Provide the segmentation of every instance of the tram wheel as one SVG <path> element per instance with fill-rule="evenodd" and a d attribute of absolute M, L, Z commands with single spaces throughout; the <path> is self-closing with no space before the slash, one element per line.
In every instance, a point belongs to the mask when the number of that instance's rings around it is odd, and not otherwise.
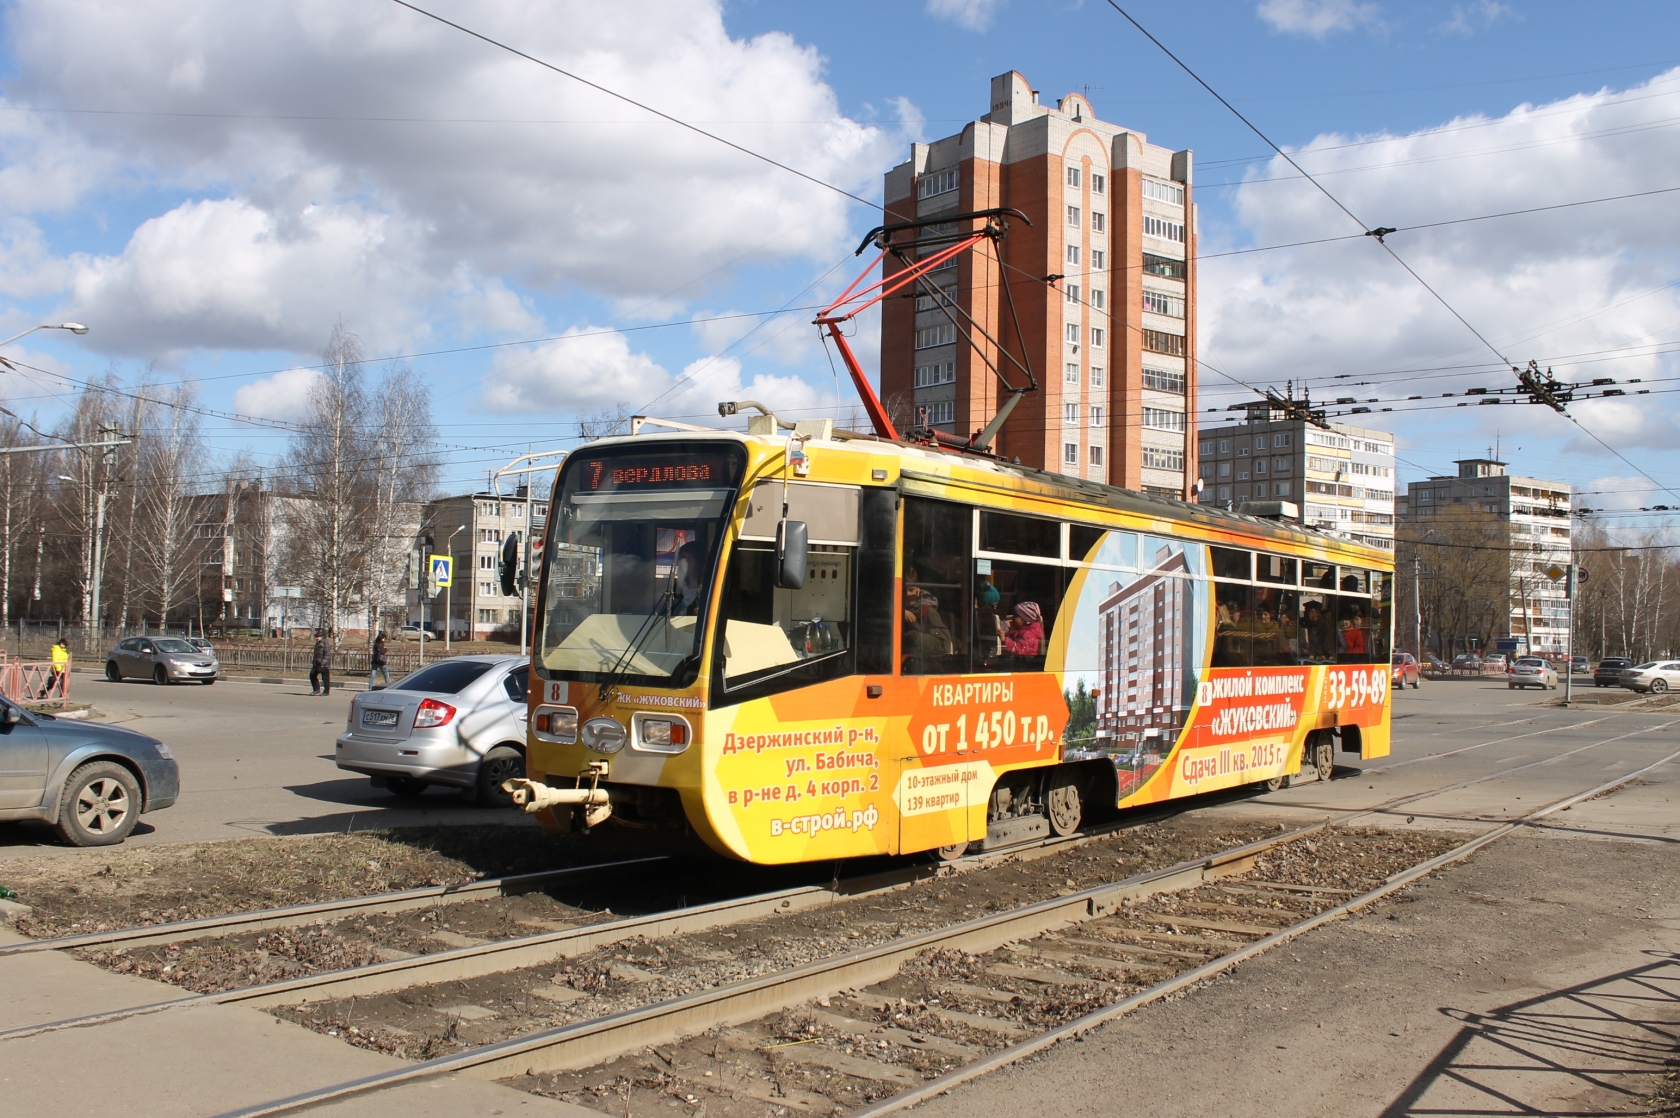
<path fill-rule="evenodd" d="M 1082 792 L 1077 774 L 1066 766 L 1060 766 L 1051 775 L 1045 798 L 1046 809 L 1050 831 L 1057 837 L 1065 837 L 1074 833 L 1081 823 L 1083 813 Z"/>
<path fill-rule="evenodd" d="M 1287 778 L 1283 776 L 1277 776 L 1258 783 L 1265 793 L 1275 793 L 1287 786 Z"/>
<path fill-rule="evenodd" d="M 970 843 L 962 842 L 938 848 L 931 852 L 935 860 L 939 862 L 953 862 L 964 856 L 968 849 Z"/>
<path fill-rule="evenodd" d="M 1320 733 L 1315 748 L 1314 763 L 1319 779 L 1326 782 L 1331 779 L 1334 767 L 1334 743 L 1331 733 Z"/>

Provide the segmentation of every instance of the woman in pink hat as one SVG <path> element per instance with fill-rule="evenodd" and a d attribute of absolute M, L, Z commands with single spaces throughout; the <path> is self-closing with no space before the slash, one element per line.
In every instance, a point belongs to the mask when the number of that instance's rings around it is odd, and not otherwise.
<path fill-rule="evenodd" d="M 1016 605 L 1013 612 L 1019 622 L 1019 626 L 1013 626 L 1003 638 L 1004 647 L 1009 652 L 1021 657 L 1033 657 L 1038 656 L 1043 639 L 1042 612 L 1038 604 L 1033 602 L 1021 602 Z"/>

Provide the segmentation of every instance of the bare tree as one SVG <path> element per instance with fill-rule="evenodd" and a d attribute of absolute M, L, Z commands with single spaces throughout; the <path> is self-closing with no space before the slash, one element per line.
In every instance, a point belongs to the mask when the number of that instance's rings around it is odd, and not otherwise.
<path fill-rule="evenodd" d="M 22 570 L 24 553 L 35 546 L 44 511 L 43 500 L 46 479 L 44 468 L 48 456 L 42 452 L 0 455 L 0 498 L 5 502 L 0 517 L 0 529 L 4 532 L 3 552 L 0 556 L 0 628 L 10 623 L 14 571 Z M 10 418 L 0 423 L 0 445 L 9 448 L 39 445 L 42 440 L 19 420 Z"/>
<path fill-rule="evenodd" d="M 1414 560 L 1420 564 L 1419 585 L 1426 646 L 1433 636 L 1437 649 L 1446 657 L 1476 641 L 1485 649 L 1495 637 L 1504 635 L 1511 621 L 1512 544 L 1509 526 L 1497 517 L 1471 508 L 1442 509 L 1435 518 L 1406 526 L 1397 541 L 1397 565 L 1401 573 L 1401 619 L 1411 618 L 1410 585 Z"/>
<path fill-rule="evenodd" d="M 619 404 L 613 407 L 579 418 L 579 437 L 584 441 L 629 434 L 630 430 L 630 421 L 634 415 L 634 410 L 627 405 Z"/>
<path fill-rule="evenodd" d="M 386 368 L 373 403 L 376 426 L 369 440 L 374 506 L 364 592 L 367 608 L 369 641 L 380 627 L 380 615 L 398 594 L 406 569 L 418 518 L 414 508 L 429 495 L 439 469 L 433 451 L 437 433 L 430 420 L 430 391 L 409 366 L 393 363 Z"/>
<path fill-rule="evenodd" d="M 207 541 L 200 537 L 191 490 L 203 464 L 203 453 L 197 414 L 190 409 L 196 393 L 191 385 L 184 382 L 143 411 L 137 470 L 140 491 L 138 512 L 144 527 L 133 541 L 161 624 L 167 625 L 171 610 L 188 600 L 190 590 L 196 594 L 200 554 Z"/>
<path fill-rule="evenodd" d="M 57 490 L 59 519 L 68 530 L 60 537 L 74 548 L 72 583 L 80 603 L 75 615 L 84 623 L 94 620 L 92 595 L 95 582 L 102 576 L 109 525 L 105 513 L 116 464 L 115 451 L 81 449 L 57 457 L 54 477 L 67 483 Z M 77 397 L 72 413 L 60 427 L 60 436 L 69 443 L 92 443 L 105 439 L 120 429 L 114 374 L 107 374 L 103 382 L 91 385 Z"/>
<path fill-rule="evenodd" d="M 357 585 L 372 533 L 374 490 L 366 447 L 369 406 L 364 381 L 364 354 L 360 340 L 340 323 L 336 325 L 322 354 L 326 368 L 309 393 L 306 420 L 291 441 L 287 467 L 301 500 L 288 503 L 286 515 L 290 565 L 318 608 L 322 625 L 338 629 Z"/>

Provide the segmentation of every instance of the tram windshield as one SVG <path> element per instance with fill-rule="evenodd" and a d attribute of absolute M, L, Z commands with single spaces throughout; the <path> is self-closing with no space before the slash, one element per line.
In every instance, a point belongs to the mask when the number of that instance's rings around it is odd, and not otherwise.
<path fill-rule="evenodd" d="M 728 446 L 688 447 L 613 447 L 573 455 L 564 466 L 549 521 L 544 612 L 538 671 L 553 679 L 685 687 L 697 674 L 704 618 L 720 544 L 745 460 L 740 448 Z"/>

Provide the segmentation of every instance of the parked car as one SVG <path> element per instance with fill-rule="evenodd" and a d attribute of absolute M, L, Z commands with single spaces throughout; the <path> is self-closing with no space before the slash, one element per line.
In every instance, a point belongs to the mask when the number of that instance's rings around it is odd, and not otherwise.
<path fill-rule="evenodd" d="M 1655 661 L 1624 669 L 1620 674 L 1620 685 L 1637 692 L 1659 694 L 1680 688 L 1680 661 Z"/>
<path fill-rule="evenodd" d="M 1401 689 L 1409 682 L 1413 689 L 1420 687 L 1420 666 L 1415 658 L 1408 653 L 1397 652 L 1392 655 L 1391 681 L 1394 688 Z"/>
<path fill-rule="evenodd" d="M 1474 654 L 1460 654 L 1454 658 L 1451 665 L 1452 669 L 1467 670 L 1479 670 L 1482 664 L 1482 658 Z"/>
<path fill-rule="evenodd" d="M 1504 654 L 1496 653 L 1487 655 L 1483 660 L 1482 665 L 1484 669 L 1506 669 L 1508 661 Z"/>
<path fill-rule="evenodd" d="M 432 633 L 418 625 L 404 625 L 397 630 L 396 635 L 401 640 L 419 641 L 423 639 L 441 639 L 439 635 Z"/>
<path fill-rule="evenodd" d="M 1570 674 L 1588 674 L 1590 671 L 1590 666 L 1587 657 L 1583 656 L 1574 656 L 1571 661 Z"/>
<path fill-rule="evenodd" d="M 187 637 L 186 640 L 196 648 L 203 652 L 213 655 L 215 654 L 214 646 L 208 638 L 202 637 Z"/>
<path fill-rule="evenodd" d="M 179 771 L 170 749 L 157 739 L 125 728 L 31 712 L 0 697 L 0 821 L 37 820 L 52 824 L 63 841 L 78 846 L 105 846 L 122 842 L 132 831 L 140 814 L 171 807 L 179 793 Z"/>
<path fill-rule="evenodd" d="M 1621 686 L 1621 673 L 1625 670 L 1633 667 L 1632 660 L 1620 657 L 1606 657 L 1600 661 L 1593 674 L 1594 687 Z"/>
<path fill-rule="evenodd" d="M 1544 689 L 1556 689 L 1558 685 L 1557 672 L 1550 663 L 1540 657 L 1523 657 L 1515 660 L 1507 671 L 1508 689 L 1516 689 L 1536 686 Z"/>
<path fill-rule="evenodd" d="M 338 737 L 335 754 L 338 768 L 371 776 L 375 785 L 400 796 L 420 796 L 431 784 L 458 787 L 470 798 L 491 806 L 511 806 L 511 797 L 501 789 L 502 782 L 524 775 L 529 657 L 470 654 L 429 664 L 386 688 L 360 693 L 352 699 L 344 733 Z"/>
<path fill-rule="evenodd" d="M 203 651 L 188 639 L 164 637 L 131 637 L 119 642 L 108 654 L 105 669 L 106 678 L 114 683 L 126 678 L 149 678 L 158 685 L 189 681 L 212 685 L 219 675 L 219 662 L 214 651 Z"/>

